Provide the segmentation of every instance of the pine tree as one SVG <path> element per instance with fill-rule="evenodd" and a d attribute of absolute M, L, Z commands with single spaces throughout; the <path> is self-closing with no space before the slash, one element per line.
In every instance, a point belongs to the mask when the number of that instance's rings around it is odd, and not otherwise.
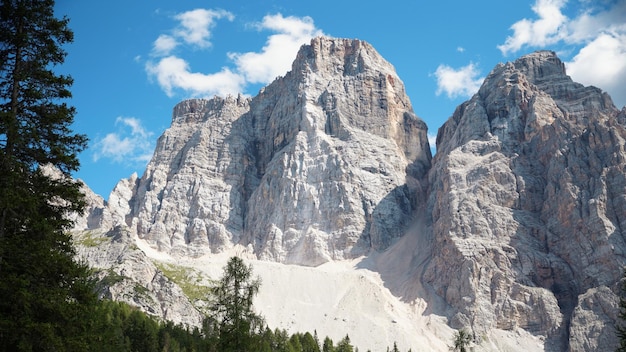
<path fill-rule="evenodd" d="M 224 269 L 224 274 L 213 290 L 213 299 L 210 309 L 212 313 L 205 322 L 205 326 L 213 326 L 212 332 L 218 335 L 219 351 L 250 351 L 253 335 L 259 333 L 263 327 L 263 318 L 255 313 L 253 309 L 253 300 L 258 292 L 260 285 L 260 280 L 252 277 L 252 266 L 246 266 L 242 259 L 238 257 L 231 257 Z"/>
<path fill-rule="evenodd" d="M 399 352 L 399 350 L 397 346 L 397 343 L 394 341 L 392 352 Z"/>
<path fill-rule="evenodd" d="M 68 27 L 68 18 L 58 19 L 54 17 L 52 0 L 5 0 L 0 3 L 0 279 L 0 350 L 83 350 L 93 322 L 88 321 L 92 315 L 96 300 L 87 267 L 76 262 L 70 236 L 67 232 L 72 224 L 67 215 L 83 210 L 84 204 L 79 185 L 68 176 L 79 167 L 77 154 L 85 148 L 86 138 L 71 131 L 75 110 L 62 101 L 71 97 L 72 77 L 54 74 L 53 68 L 64 62 L 66 54 L 61 46 L 73 41 L 73 33 Z M 59 171 L 60 176 L 47 171 L 48 165 Z"/>
<path fill-rule="evenodd" d="M 320 352 L 320 348 L 318 343 L 313 335 L 312 335 L 308 332 L 306 332 L 302 337 L 301 339 L 302 349 L 303 352 Z"/>
<path fill-rule="evenodd" d="M 353 347 L 350 342 L 350 338 L 347 334 L 337 345 L 335 349 L 336 352 L 353 352 Z"/>
<path fill-rule="evenodd" d="M 469 350 L 469 346 L 471 342 L 471 334 L 464 329 L 462 329 L 454 333 L 453 346 L 450 347 L 450 350 L 458 352 L 466 352 Z"/>
<path fill-rule="evenodd" d="M 322 350 L 324 352 L 335 352 L 334 344 L 332 340 L 328 336 L 324 338 Z"/>

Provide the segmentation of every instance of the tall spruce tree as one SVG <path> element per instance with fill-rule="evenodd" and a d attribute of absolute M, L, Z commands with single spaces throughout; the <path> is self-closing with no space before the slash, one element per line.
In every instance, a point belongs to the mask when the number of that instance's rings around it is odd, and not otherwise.
<path fill-rule="evenodd" d="M 210 307 L 212 313 L 205 321 L 205 333 L 217 337 L 218 350 L 222 352 L 234 351 L 239 352 L 254 350 L 253 341 L 253 336 L 260 333 L 263 326 L 263 318 L 253 311 L 253 300 L 258 292 L 260 285 L 260 279 L 252 277 L 252 266 L 247 266 L 240 257 L 231 257 L 225 266 L 223 275 L 213 290 L 213 301 Z"/>
<path fill-rule="evenodd" d="M 67 231 L 72 224 L 67 215 L 82 210 L 84 203 L 79 184 L 68 176 L 79 167 L 77 154 L 85 148 L 87 138 L 70 130 L 76 110 L 63 101 L 70 98 L 71 77 L 55 74 L 53 69 L 64 62 L 66 53 L 61 46 L 73 40 L 73 33 L 68 27 L 69 19 L 55 19 L 52 0 L 3 0 L 0 5 L 0 291 L 0 349 L 6 351 L 37 350 L 84 350 L 89 324 L 82 320 L 89 316 L 87 310 L 95 300 L 86 267 L 76 262 L 70 236 Z"/>

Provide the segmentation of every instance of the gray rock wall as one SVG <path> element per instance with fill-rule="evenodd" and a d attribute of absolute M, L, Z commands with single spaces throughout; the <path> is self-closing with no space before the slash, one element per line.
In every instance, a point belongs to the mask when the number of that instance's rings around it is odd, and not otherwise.
<path fill-rule="evenodd" d="M 480 334 L 494 327 L 508 329 L 519 327 L 547 337 L 550 350 L 592 350 L 615 342 L 613 315 L 605 313 L 609 306 L 615 311 L 618 291 L 616 284 L 623 274 L 625 242 L 624 221 L 626 214 L 626 129 L 609 97 L 598 89 L 574 83 L 565 73 L 564 66 L 553 52 L 538 52 L 495 68 L 474 97 L 459 107 L 447 123 L 439 130 L 436 156 L 429 177 L 432 186 L 429 200 L 436 242 L 425 278 L 457 312 L 451 320 L 454 327 L 470 327 Z M 581 325 L 581 315 L 596 316 L 605 323 L 594 326 Z M 588 303 L 594 299 L 601 299 L 603 304 Z M 597 306 L 605 310 L 598 313 Z"/>

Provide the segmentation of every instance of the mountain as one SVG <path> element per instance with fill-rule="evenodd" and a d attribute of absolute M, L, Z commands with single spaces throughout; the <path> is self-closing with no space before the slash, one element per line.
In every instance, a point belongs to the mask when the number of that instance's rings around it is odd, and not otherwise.
<path fill-rule="evenodd" d="M 202 315 L 203 289 L 228 254 L 248 257 L 270 285 L 259 294 L 260 307 L 270 324 L 292 330 L 316 329 L 323 334 L 349 334 L 359 348 L 381 349 L 398 341 L 406 349 L 446 350 L 454 329 L 469 329 L 482 350 L 513 350 L 522 342 L 528 350 L 584 351 L 613 349 L 617 341 L 614 331 L 626 244 L 626 110 L 619 111 L 602 90 L 574 83 L 566 74 L 563 64 L 553 52 L 537 52 L 494 68 L 476 95 L 458 107 L 437 134 L 437 154 L 432 158 L 425 123 L 416 116 L 394 67 L 363 41 L 320 37 L 301 47 L 290 72 L 263 88 L 255 98 L 237 97 L 186 100 L 174 107 L 171 127 L 159 138 L 154 155 L 140 179 L 136 174 L 118 184 L 106 202 L 87 189 L 89 212 L 77 218 L 76 235 L 80 255 L 100 271 L 103 295 L 133 303 L 154 314 L 196 326 Z"/>
<path fill-rule="evenodd" d="M 625 111 L 617 111 L 609 96 L 599 89 L 574 83 L 566 74 L 563 64 L 553 52 L 542 51 L 525 56 L 511 63 L 499 65 L 491 72 L 476 95 L 459 107 L 439 131 L 437 139 L 438 152 L 429 175 L 430 185 L 428 208 L 432 211 L 433 251 L 423 278 L 457 311 L 450 321 L 453 327 L 471 326 L 474 332 L 484 333 L 493 328 L 511 329 L 519 327 L 536 334 L 545 334 L 555 350 L 612 350 L 620 280 L 623 274 L 626 227 L 626 138 Z"/>

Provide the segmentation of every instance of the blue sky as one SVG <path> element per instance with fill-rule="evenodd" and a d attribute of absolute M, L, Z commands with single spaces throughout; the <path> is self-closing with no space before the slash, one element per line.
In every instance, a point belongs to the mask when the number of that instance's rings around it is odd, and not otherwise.
<path fill-rule="evenodd" d="M 80 155 L 81 169 L 75 176 L 85 181 L 96 193 L 106 198 L 117 182 L 135 172 L 141 176 L 151 156 L 157 139 L 170 124 L 173 105 L 187 98 L 242 93 L 253 97 L 262 86 L 288 71 L 299 47 L 318 35 L 360 39 L 371 43 L 383 57 L 393 64 L 405 85 L 415 112 L 429 125 L 429 134 L 433 136 L 458 105 L 475 93 L 484 78 L 495 65 L 539 49 L 555 50 L 566 64 L 568 73 L 575 81 L 600 87 L 609 93 L 618 107 L 626 106 L 626 1 L 580 0 L 450 1 L 351 1 L 345 0 L 283 1 L 173 1 L 161 0 L 139 1 L 93 1 L 56 0 L 56 16 L 69 16 L 76 40 L 65 48 L 69 54 L 58 72 L 70 74 L 74 79 L 72 104 L 77 108 L 74 130 L 90 137 L 89 148 Z"/>

